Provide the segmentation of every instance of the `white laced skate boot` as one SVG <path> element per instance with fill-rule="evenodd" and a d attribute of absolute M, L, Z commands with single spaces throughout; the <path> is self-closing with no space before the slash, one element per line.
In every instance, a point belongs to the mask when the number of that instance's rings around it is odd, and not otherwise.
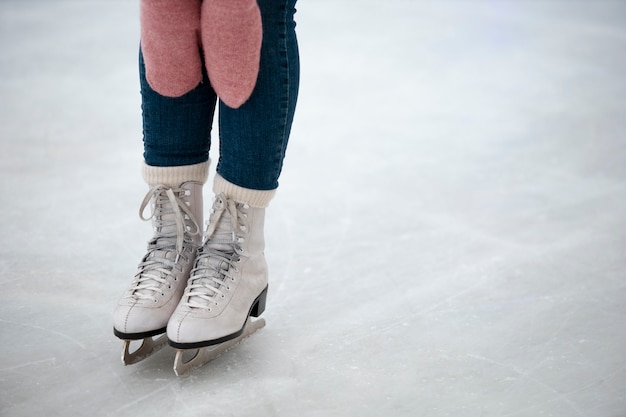
<path fill-rule="evenodd" d="M 248 190 L 228 183 L 218 175 L 216 179 L 215 192 L 225 189 L 235 198 L 222 193 L 216 195 L 205 235 L 205 242 L 200 250 L 183 296 L 167 327 L 167 334 L 170 345 L 178 349 L 174 368 L 178 375 L 205 363 L 265 324 L 262 319 L 249 323 L 249 316 L 258 317 L 265 309 L 268 284 L 268 271 L 264 251 L 264 225 L 265 207 L 275 192 Z M 193 363 L 182 363 L 182 350 L 217 345 L 221 345 L 209 350 L 192 359 Z M 242 201 L 249 201 L 262 207 L 256 207 Z"/>
<path fill-rule="evenodd" d="M 196 257 L 197 251 L 201 244 L 201 227 L 203 220 L 203 211 L 202 188 L 208 173 L 208 161 L 207 163 L 180 167 L 149 167 L 144 164 L 144 176 L 151 188 L 141 204 L 140 217 L 145 220 L 152 220 L 154 235 L 148 243 L 148 251 L 140 263 L 136 274 L 131 285 L 118 302 L 114 312 L 114 334 L 125 341 L 121 358 L 125 364 L 135 363 L 162 347 L 167 340 L 165 336 L 155 341 L 151 337 L 164 333 L 169 319 L 181 298 Z M 129 350 L 130 340 L 143 340 L 140 349 L 131 354 Z M 145 218 L 143 213 L 148 203 L 152 203 L 152 212 L 149 218 Z"/>

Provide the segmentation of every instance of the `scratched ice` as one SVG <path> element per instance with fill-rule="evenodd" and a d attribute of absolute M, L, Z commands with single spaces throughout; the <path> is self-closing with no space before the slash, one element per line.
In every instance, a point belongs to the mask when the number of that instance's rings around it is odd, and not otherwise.
<path fill-rule="evenodd" d="M 303 68 L 300 101 L 280 190 L 268 212 L 267 233 L 271 280 L 265 329 L 189 377 L 177 378 L 171 369 L 175 352 L 168 348 L 135 366 L 120 365 L 121 342 L 112 335 L 111 308 L 131 278 L 151 229 L 136 217 L 145 189 L 139 174 L 142 146 L 137 71 L 138 1 L 0 1 L 0 282 L 0 416 L 423 416 L 618 417 L 626 414 L 626 117 L 626 6 L 623 2 L 415 1 L 300 1 L 297 17 Z"/>

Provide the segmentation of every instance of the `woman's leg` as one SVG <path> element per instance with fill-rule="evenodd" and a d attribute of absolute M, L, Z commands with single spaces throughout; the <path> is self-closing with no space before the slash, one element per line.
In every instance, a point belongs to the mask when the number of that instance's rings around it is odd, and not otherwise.
<path fill-rule="evenodd" d="M 143 56 L 140 50 L 139 62 L 140 82 L 142 101 L 144 156 L 146 164 L 150 166 L 164 167 L 190 165 L 206 162 L 209 156 L 211 128 L 216 104 L 216 95 L 210 85 L 206 71 L 203 71 L 203 81 L 193 89 L 180 97 L 166 97 L 153 90 L 146 78 L 146 71 Z"/>
<path fill-rule="evenodd" d="M 258 79 L 251 96 L 240 108 L 233 109 L 220 102 L 220 157 L 214 187 L 216 195 L 204 245 L 199 254 L 180 303 L 168 322 L 167 331 L 170 344 L 180 350 L 216 344 L 241 337 L 249 316 L 257 317 L 264 311 L 268 287 L 268 272 L 264 251 L 264 226 L 265 210 L 277 188 L 294 114 L 299 82 L 299 58 L 293 17 L 295 0 L 258 0 L 263 22 L 263 38 Z"/>
<path fill-rule="evenodd" d="M 233 109 L 220 102 L 219 114 L 220 154 L 217 171 L 222 178 L 231 183 L 244 188 L 258 190 L 275 190 L 278 186 L 278 181 L 282 168 L 295 110 L 299 84 L 299 58 L 294 19 L 295 7 L 295 0 L 258 0 L 262 18 L 263 36 L 259 73 L 255 88 L 247 102 L 237 109 Z"/>
<path fill-rule="evenodd" d="M 178 97 L 167 97 L 154 90 L 147 79 L 143 54 L 140 50 L 139 65 L 143 119 L 144 153 L 143 175 L 150 188 L 140 210 L 142 218 L 152 221 L 154 233 L 148 244 L 148 251 L 139 264 L 137 272 L 129 288 L 119 300 L 114 312 L 114 334 L 120 338 L 126 340 L 143 339 L 165 332 L 170 317 L 180 300 L 202 240 L 203 216 L 202 188 L 208 177 L 208 159 L 211 126 L 216 103 L 216 96 L 204 71 L 202 82 L 194 88 Z M 129 355 L 126 341 L 124 351 L 124 363 L 132 363 L 146 353 L 141 349 L 134 355 Z M 148 210 L 148 202 L 152 210 L 149 216 L 144 216 L 144 210 Z"/>

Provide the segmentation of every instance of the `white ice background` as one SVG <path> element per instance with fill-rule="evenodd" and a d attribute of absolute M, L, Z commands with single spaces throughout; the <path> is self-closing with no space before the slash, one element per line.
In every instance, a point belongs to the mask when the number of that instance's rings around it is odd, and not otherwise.
<path fill-rule="evenodd" d="M 626 2 L 597 1 L 449 1 L 300 0 L 297 17 L 302 67 L 301 94 L 280 188 L 266 215 L 267 254 L 271 271 L 266 328 L 191 376 L 176 378 L 171 368 L 175 351 L 168 348 L 137 365 L 125 367 L 120 363 L 121 342 L 112 335 L 112 307 L 130 281 L 150 235 L 150 224 L 139 221 L 137 210 L 148 187 L 141 181 L 141 114 L 136 60 L 139 30 L 137 1 L 0 1 L 0 416 L 231 416 L 626 417 Z"/>

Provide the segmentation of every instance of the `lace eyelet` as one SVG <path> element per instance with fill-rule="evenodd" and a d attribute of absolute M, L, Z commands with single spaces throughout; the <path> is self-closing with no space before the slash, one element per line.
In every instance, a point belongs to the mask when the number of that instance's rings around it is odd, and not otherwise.
<path fill-rule="evenodd" d="M 223 294 L 221 294 L 220 298 L 224 299 L 225 297 L 225 295 Z"/>

